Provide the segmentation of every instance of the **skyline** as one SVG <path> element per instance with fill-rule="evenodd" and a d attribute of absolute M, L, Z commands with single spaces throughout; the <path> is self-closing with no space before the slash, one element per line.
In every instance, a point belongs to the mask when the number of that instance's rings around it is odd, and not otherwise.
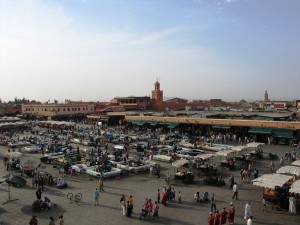
<path fill-rule="evenodd" d="M 220 98 L 226 101 L 238 101 L 242 99 L 249 101 L 262 100 L 266 89 L 271 100 L 292 100 L 299 99 L 297 91 L 300 80 L 300 66 L 298 62 L 300 55 L 300 0 L 264 0 L 206 0 L 132 0 L 124 1 L 118 0 L 36 1 L 32 0 L 16 1 L 0 0 L 0 98 L 5 101 L 12 100 L 15 96 L 44 101 L 56 99 L 61 102 L 65 99 L 89 101 L 108 101 L 118 96 L 150 96 L 155 82 L 159 77 L 164 95 L 183 98 L 191 100 Z"/>

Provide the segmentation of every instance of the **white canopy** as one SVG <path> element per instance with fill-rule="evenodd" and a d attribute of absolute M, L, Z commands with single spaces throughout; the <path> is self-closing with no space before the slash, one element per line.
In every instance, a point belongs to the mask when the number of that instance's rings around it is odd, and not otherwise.
<path fill-rule="evenodd" d="M 248 148 L 246 147 L 248 146 L 235 146 L 231 149 L 237 152 L 240 152 Z"/>
<path fill-rule="evenodd" d="M 182 167 L 180 166 L 184 166 L 184 165 L 189 163 L 189 161 L 185 159 L 182 159 L 178 160 L 172 163 L 173 166 L 177 168 Z"/>
<path fill-rule="evenodd" d="M 194 159 L 203 159 L 204 160 L 209 159 L 215 156 L 215 154 L 200 154 L 196 156 L 195 155 Z"/>
<path fill-rule="evenodd" d="M 53 125 L 59 125 L 70 126 L 74 126 L 77 124 L 74 122 L 58 121 L 40 121 L 39 120 L 38 125 L 46 124 Z"/>
<path fill-rule="evenodd" d="M 256 148 L 262 146 L 264 146 L 264 143 L 252 142 L 251 142 L 247 144 L 247 147 L 252 147 Z"/>
<path fill-rule="evenodd" d="M 284 166 L 277 170 L 276 173 L 281 174 L 289 174 L 293 175 L 300 176 L 300 167 L 296 166 L 292 166 L 288 165 L 289 166 Z"/>
<path fill-rule="evenodd" d="M 291 165 L 300 167 L 300 160 L 295 160 L 297 161 L 294 161 Z"/>
<path fill-rule="evenodd" d="M 217 156 L 225 156 L 226 157 L 230 154 L 234 152 L 233 150 L 221 150 L 223 151 L 219 151 L 214 154 Z"/>
<path fill-rule="evenodd" d="M 293 184 L 292 184 L 290 189 L 289 192 L 292 193 L 296 193 L 300 194 L 300 180 L 295 181 Z"/>
<path fill-rule="evenodd" d="M 276 185 L 281 187 L 289 180 L 293 178 L 293 176 L 278 174 L 265 174 L 253 180 L 253 185 L 256 186 L 268 188 L 270 188 L 274 189 Z"/>
<path fill-rule="evenodd" d="M 22 154 L 21 152 L 11 152 L 7 153 L 7 156 L 10 158 L 19 158 L 23 155 Z"/>

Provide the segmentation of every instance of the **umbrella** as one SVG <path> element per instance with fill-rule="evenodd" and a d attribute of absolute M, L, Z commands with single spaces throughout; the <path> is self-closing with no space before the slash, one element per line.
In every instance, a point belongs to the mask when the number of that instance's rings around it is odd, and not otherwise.
<path fill-rule="evenodd" d="M 3 183 L 5 180 L 5 182 L 14 186 L 21 187 L 25 186 L 25 185 L 27 182 L 23 177 L 15 175 L 9 174 L 7 175 L 6 175 L 0 178 L 0 183 Z"/>

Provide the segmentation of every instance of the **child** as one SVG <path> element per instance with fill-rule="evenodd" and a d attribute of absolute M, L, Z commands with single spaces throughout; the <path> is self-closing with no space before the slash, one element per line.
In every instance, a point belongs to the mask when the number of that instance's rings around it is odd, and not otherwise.
<path fill-rule="evenodd" d="M 178 203 L 181 204 L 182 204 L 181 197 L 181 192 L 179 190 L 178 195 Z"/>

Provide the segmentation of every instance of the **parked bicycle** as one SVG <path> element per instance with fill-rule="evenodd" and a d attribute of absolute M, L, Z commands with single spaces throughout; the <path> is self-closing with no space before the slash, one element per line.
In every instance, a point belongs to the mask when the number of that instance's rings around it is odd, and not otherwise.
<path fill-rule="evenodd" d="M 82 198 L 82 194 L 80 193 L 75 194 L 75 196 L 73 193 L 69 193 L 68 192 L 67 197 L 71 202 L 74 201 L 79 202 Z"/>

